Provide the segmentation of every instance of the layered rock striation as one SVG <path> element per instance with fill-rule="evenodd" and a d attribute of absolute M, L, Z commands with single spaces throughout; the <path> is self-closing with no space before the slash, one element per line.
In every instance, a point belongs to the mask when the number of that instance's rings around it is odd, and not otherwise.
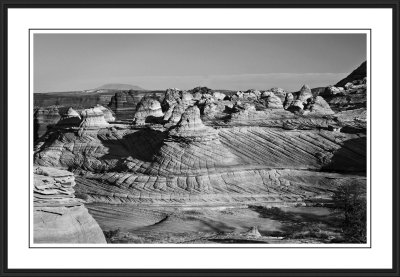
<path fill-rule="evenodd" d="M 154 123 L 161 120 L 162 119 L 164 115 L 162 111 L 160 102 L 158 100 L 151 98 L 144 97 L 138 104 L 136 110 L 133 121 L 134 124 L 139 125 L 143 125 L 146 123 Z"/>
<path fill-rule="evenodd" d="M 43 108 L 39 108 L 34 111 L 34 116 L 33 114 L 34 122 L 34 139 L 35 141 L 44 135 L 47 131 L 58 123 L 61 118 L 58 108 L 53 106 L 54 107 Z"/>
<path fill-rule="evenodd" d="M 33 210 L 34 222 L 34 243 L 106 243 L 103 233 L 98 224 L 88 212 L 84 205 L 82 200 L 75 198 L 74 190 L 75 182 L 74 175 L 70 172 L 54 168 L 35 166 L 34 169 Z"/>

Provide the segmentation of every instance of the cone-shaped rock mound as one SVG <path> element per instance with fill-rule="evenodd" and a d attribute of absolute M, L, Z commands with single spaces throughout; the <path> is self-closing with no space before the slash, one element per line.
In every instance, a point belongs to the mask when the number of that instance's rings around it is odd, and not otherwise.
<path fill-rule="evenodd" d="M 103 111 L 100 108 L 96 107 L 94 108 L 86 109 L 81 112 L 82 120 L 81 124 L 80 125 L 81 128 L 96 128 L 105 127 L 109 126 L 109 124 L 105 119 Z"/>
<path fill-rule="evenodd" d="M 195 106 L 187 108 L 180 121 L 175 128 L 171 129 L 168 136 L 163 145 L 155 156 L 153 165 L 151 170 L 163 175 L 168 174 L 196 174 L 214 171 L 219 171 L 237 165 L 241 165 L 240 159 L 222 145 L 219 139 L 218 131 L 210 127 L 205 126 L 200 118 L 200 110 Z"/>

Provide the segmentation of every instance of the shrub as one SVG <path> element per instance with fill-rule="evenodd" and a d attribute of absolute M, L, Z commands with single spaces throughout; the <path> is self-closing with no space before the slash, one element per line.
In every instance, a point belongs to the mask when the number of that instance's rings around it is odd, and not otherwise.
<path fill-rule="evenodd" d="M 343 235 L 346 242 L 355 243 L 366 243 L 366 202 L 365 193 L 362 189 L 358 184 L 353 183 L 349 185 L 342 185 L 338 187 L 334 194 L 332 198 L 334 203 L 333 208 L 344 212 L 344 218 L 342 223 Z"/>

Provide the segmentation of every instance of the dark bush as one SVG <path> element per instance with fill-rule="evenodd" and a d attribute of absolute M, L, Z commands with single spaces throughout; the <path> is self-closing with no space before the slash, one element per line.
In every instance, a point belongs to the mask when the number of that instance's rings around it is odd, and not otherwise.
<path fill-rule="evenodd" d="M 353 243 L 366 243 L 366 202 L 365 193 L 364 189 L 357 184 L 356 183 L 348 185 L 342 185 L 338 187 L 334 194 L 332 198 L 334 203 L 334 209 L 341 210 L 344 214 L 344 218 L 342 223 L 343 235 L 346 242 Z"/>

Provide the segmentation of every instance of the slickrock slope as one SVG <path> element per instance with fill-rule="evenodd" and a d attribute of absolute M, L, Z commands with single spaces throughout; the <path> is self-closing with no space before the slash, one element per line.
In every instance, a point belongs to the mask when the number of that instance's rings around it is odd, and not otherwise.
<path fill-rule="evenodd" d="M 358 80 L 342 89 L 331 88 L 324 90 L 329 94 L 318 95 L 305 85 L 297 92 L 290 93 L 276 87 L 267 91 L 249 90 L 227 95 L 204 88 L 196 88 L 191 91 L 171 89 L 166 90 L 160 102 L 154 98 L 143 98 L 137 108 L 135 115 L 130 118 L 135 124 L 124 124 L 116 122 L 106 122 L 101 110 L 91 109 L 82 111 L 82 122 L 79 128 L 57 128 L 48 133 L 35 152 L 35 165 L 67 168 L 76 174 L 78 195 L 91 202 L 118 203 L 138 203 L 178 205 L 222 205 L 226 203 L 254 203 L 265 202 L 272 203 L 301 202 L 323 196 L 328 198 L 338 185 L 351 183 L 366 184 L 366 108 L 355 109 L 338 105 L 332 110 L 330 104 L 339 97 L 359 94 L 363 102 L 367 98 L 358 92 L 365 88 L 365 80 Z M 135 101 L 128 100 L 129 93 L 122 93 L 113 100 L 120 113 Z M 155 123 L 148 118 L 158 119 Z"/>
<path fill-rule="evenodd" d="M 34 167 L 33 213 L 34 217 L 34 243 L 106 243 L 103 233 L 99 226 L 84 206 L 82 200 L 75 198 L 74 191 L 75 181 L 74 175 L 70 172 L 53 168 L 43 167 Z"/>
<path fill-rule="evenodd" d="M 146 164 L 147 170 L 141 164 L 139 169 L 133 161 L 130 172 L 85 173 L 82 177 L 77 178 L 79 194 L 89 201 L 109 203 L 141 203 L 179 205 L 268 202 L 277 203 L 303 201 L 324 195 L 328 197 L 338 184 L 357 182 L 361 185 L 365 185 L 365 177 L 361 177 L 365 169 L 365 137 L 326 131 L 287 131 L 256 127 L 250 128 L 229 128 L 221 130 L 218 135 L 215 130 L 203 125 L 199 119 L 199 111 L 195 106 L 186 111 L 177 127 L 172 129 L 159 150 L 155 154 L 151 164 Z M 349 175 L 316 171 L 321 170 L 348 171 Z M 361 176 L 352 174 L 352 172 L 360 172 Z"/>
<path fill-rule="evenodd" d="M 122 127 L 112 127 L 110 128 L 97 128 L 90 131 L 81 133 L 80 130 L 58 130 L 52 133 L 46 138 L 46 142 L 39 148 L 35 154 L 35 164 L 43 166 L 48 166 L 68 168 L 73 171 L 79 169 L 95 172 L 114 171 L 126 170 L 133 167 L 137 170 L 148 167 L 153 155 L 159 148 L 165 136 L 163 132 L 151 130 L 134 130 Z"/>
<path fill-rule="evenodd" d="M 200 118 L 200 110 L 195 106 L 188 108 L 183 114 L 181 119 L 176 127 L 171 128 L 168 137 L 164 140 L 164 144 L 154 158 L 154 162 L 148 172 L 153 175 L 160 175 L 165 176 L 171 174 L 197 174 L 201 172 L 207 172 L 216 168 L 223 167 L 228 167 L 240 163 L 239 159 L 235 156 L 222 145 L 219 140 L 218 131 L 210 127 L 204 125 Z"/>
<path fill-rule="evenodd" d="M 326 173 L 298 170 L 260 170 L 245 170 L 230 172 L 210 174 L 171 176 L 153 176 L 130 173 L 118 173 L 112 172 L 101 174 L 87 174 L 85 178 L 77 177 L 77 191 L 89 202 L 111 203 L 118 204 L 128 203 L 167 205 L 223 205 L 239 203 L 243 204 L 262 203 L 280 204 L 301 202 L 318 198 L 328 198 L 338 185 L 356 183 L 365 186 L 365 177 L 354 175 L 346 175 L 335 173 Z"/>

